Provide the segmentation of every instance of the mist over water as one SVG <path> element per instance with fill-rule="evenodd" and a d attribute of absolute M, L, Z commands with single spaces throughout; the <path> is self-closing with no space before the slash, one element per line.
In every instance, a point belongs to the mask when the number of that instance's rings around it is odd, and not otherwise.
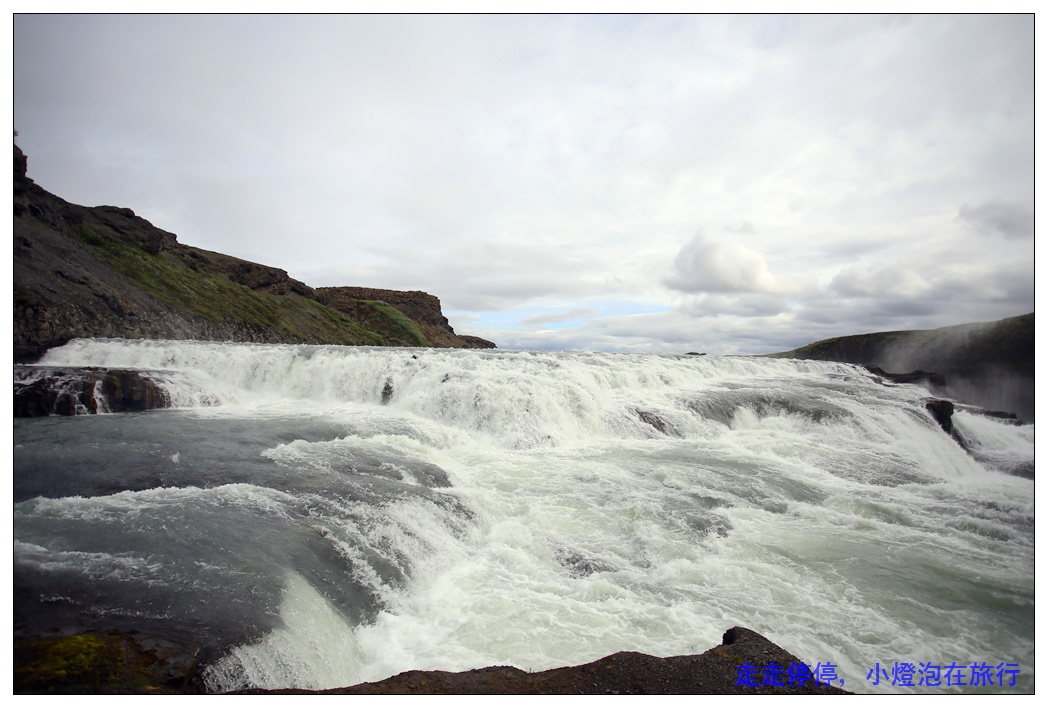
<path fill-rule="evenodd" d="M 1005 363 L 996 358 L 993 366 L 982 351 L 995 345 L 995 357 L 1013 358 L 1016 344 L 1001 325 L 1008 319 L 996 322 L 972 323 L 921 332 L 912 332 L 913 337 L 879 343 L 878 365 L 891 372 L 907 372 L 921 369 L 945 375 L 946 384 L 940 389 L 935 389 L 935 394 L 960 400 L 991 410 L 1010 413 L 1027 422 L 1035 421 L 1035 404 L 1031 321 L 1025 363 L 1017 368 L 1013 360 Z"/>
<path fill-rule="evenodd" d="M 168 389 L 176 409 L 133 414 L 15 420 L 15 612 L 30 626 L 66 625 L 146 631 L 202 649 L 209 687 L 217 692 L 246 686 L 326 688 L 376 680 L 410 669 L 459 670 L 506 663 L 531 671 L 584 662 L 624 649 L 664 656 L 707 651 L 734 624 L 753 628 L 808 662 L 835 662 L 850 691 L 906 690 L 865 681 L 871 668 L 901 662 L 1021 664 L 1018 685 L 988 692 L 1033 690 L 1033 482 L 1003 472 L 1033 458 L 1033 429 L 961 411 L 953 421 L 980 453 L 976 462 L 926 412 L 920 387 L 880 385 L 860 367 L 815 361 L 607 354 L 247 345 L 192 342 L 78 340 L 50 352 L 41 365 L 141 368 Z"/>

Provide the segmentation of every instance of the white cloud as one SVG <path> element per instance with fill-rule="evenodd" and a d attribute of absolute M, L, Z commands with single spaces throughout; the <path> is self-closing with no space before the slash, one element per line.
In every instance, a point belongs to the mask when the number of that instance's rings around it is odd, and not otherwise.
<path fill-rule="evenodd" d="M 990 319 L 1032 311 L 1033 91 L 1032 16 L 692 15 L 613 15 L 280 16 L 16 15 L 14 19 L 14 117 L 34 180 L 70 202 L 128 206 L 186 243 L 280 267 L 314 286 L 347 284 L 430 291 L 449 309 L 477 314 L 473 333 L 506 345 L 675 351 L 690 336 L 711 352 L 790 349 L 795 337 L 954 324 L 971 317 Z M 538 333 L 559 313 L 585 309 L 580 322 Z M 607 302 L 631 303 L 634 316 L 611 318 Z"/>
<path fill-rule="evenodd" d="M 737 236 L 730 239 L 718 238 L 699 233 L 680 249 L 673 262 L 674 272 L 665 280 L 665 284 L 673 289 L 689 293 L 713 292 L 718 293 L 783 293 L 789 290 L 789 286 L 771 273 L 762 255 L 735 240 Z"/>

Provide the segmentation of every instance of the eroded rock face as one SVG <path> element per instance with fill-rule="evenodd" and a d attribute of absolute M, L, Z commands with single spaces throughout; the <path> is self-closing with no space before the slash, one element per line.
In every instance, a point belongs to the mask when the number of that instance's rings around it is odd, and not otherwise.
<path fill-rule="evenodd" d="M 170 406 L 170 397 L 165 390 L 145 374 L 135 371 L 92 368 L 46 368 L 15 366 L 14 377 L 14 417 L 63 416 L 103 413 L 138 412 Z"/>
<path fill-rule="evenodd" d="M 457 335 L 458 337 L 464 344 L 462 348 L 467 348 L 490 349 L 496 348 L 496 344 L 483 338 L 469 335 Z"/>
<path fill-rule="evenodd" d="M 286 694 L 666 694 L 849 694 L 835 684 L 821 684 L 809 679 L 802 684 L 791 684 L 787 677 L 790 664 L 801 664 L 801 660 L 756 632 L 736 626 L 724 633 L 721 645 L 700 654 L 662 658 L 634 652 L 620 652 L 587 664 L 529 673 L 514 667 L 498 666 L 456 673 L 440 671 L 409 671 L 382 681 L 323 691 L 291 690 L 247 690 L 245 694 L 273 693 Z M 778 685 L 762 684 L 764 669 L 773 665 L 780 667 Z M 740 670 L 746 667 L 750 680 L 742 680 Z M 815 663 L 807 663 L 809 669 L 814 670 Z"/>
<path fill-rule="evenodd" d="M 433 345 L 439 347 L 466 348 L 495 348 L 495 344 L 478 337 L 457 335 L 442 312 L 440 300 L 431 294 L 419 291 L 402 291 L 360 287 L 322 287 L 316 289 L 317 300 L 334 309 L 345 312 L 353 311 L 356 303 L 362 300 L 379 301 L 384 302 L 394 307 L 416 323 Z"/>

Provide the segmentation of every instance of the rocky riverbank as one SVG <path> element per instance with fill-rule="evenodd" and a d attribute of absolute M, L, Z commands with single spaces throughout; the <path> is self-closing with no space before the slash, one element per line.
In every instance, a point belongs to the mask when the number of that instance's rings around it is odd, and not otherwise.
<path fill-rule="evenodd" d="M 393 694 L 847 694 L 845 681 L 827 671 L 820 674 L 825 684 L 804 675 L 799 658 L 752 630 L 736 627 L 725 632 L 721 644 L 701 654 L 661 658 L 634 652 L 620 652 L 586 664 L 530 673 L 514 667 L 498 666 L 455 673 L 442 671 L 408 671 L 382 681 L 326 690 L 247 690 L 237 694 L 321 694 L 338 695 Z M 16 639 L 14 692 L 19 693 L 80 694 L 191 694 L 203 691 L 196 657 L 181 653 L 174 645 L 125 634 L 85 635 L 41 639 Z M 805 668 L 814 672 L 818 666 L 808 663 Z"/>

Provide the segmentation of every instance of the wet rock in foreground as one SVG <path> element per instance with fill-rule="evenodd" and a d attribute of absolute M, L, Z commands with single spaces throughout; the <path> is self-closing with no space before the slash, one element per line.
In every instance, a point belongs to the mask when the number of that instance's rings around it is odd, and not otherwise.
<path fill-rule="evenodd" d="M 844 689 L 809 681 L 802 685 L 789 685 L 788 674 L 790 663 L 801 663 L 799 659 L 754 631 L 736 626 L 725 633 L 722 644 L 702 654 L 661 658 L 634 652 L 621 652 L 584 665 L 560 668 L 531 673 L 513 667 L 497 666 L 456 673 L 441 671 L 409 671 L 379 682 L 321 691 L 297 690 L 246 690 L 239 694 L 684 694 L 850 694 Z M 739 685 L 739 668 L 747 663 L 755 683 L 762 680 L 763 668 L 774 664 L 780 667 L 781 686 L 763 685 Z"/>
<path fill-rule="evenodd" d="M 167 392 L 149 377 L 137 371 L 85 367 L 77 368 L 22 366 L 17 364 L 14 368 L 14 417 L 65 416 L 114 412 L 138 412 L 170 406 L 170 398 Z"/>

